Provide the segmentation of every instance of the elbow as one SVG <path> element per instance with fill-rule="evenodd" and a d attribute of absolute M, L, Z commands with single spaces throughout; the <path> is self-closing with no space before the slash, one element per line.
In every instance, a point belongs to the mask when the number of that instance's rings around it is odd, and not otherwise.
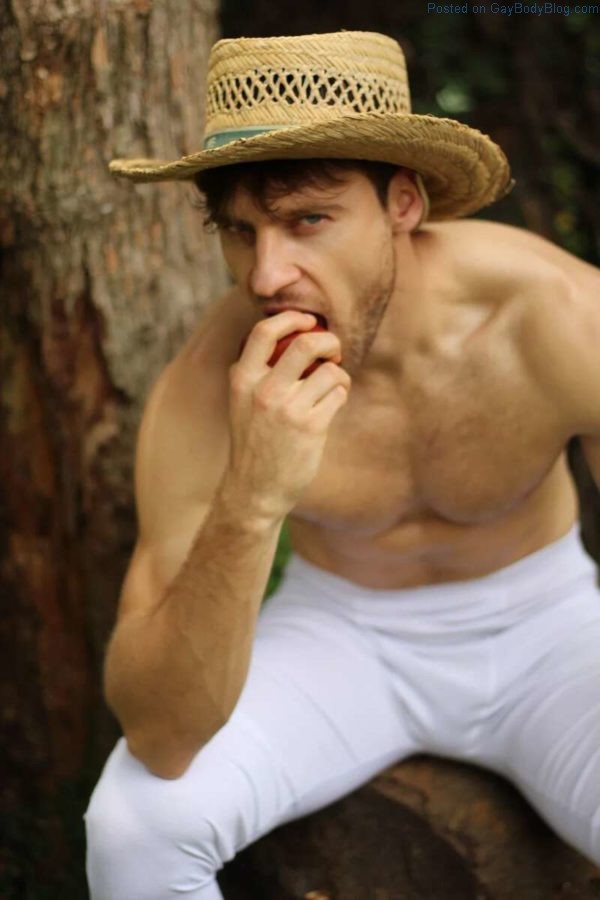
<path fill-rule="evenodd" d="M 165 740 L 164 733 L 159 736 L 144 734 L 125 732 L 125 737 L 130 754 L 146 767 L 152 775 L 165 780 L 174 780 L 180 778 L 186 773 L 196 756 L 221 728 L 217 728 L 201 735 L 179 739 Z"/>
<path fill-rule="evenodd" d="M 164 748 L 159 752 L 139 742 L 130 736 L 125 735 L 129 752 L 136 759 L 154 776 L 166 780 L 175 780 L 185 775 L 196 753 L 187 753 L 168 751 Z"/>
<path fill-rule="evenodd" d="M 193 709 L 182 707 L 173 701 L 170 695 L 161 694 L 157 691 L 155 678 L 148 679 L 145 672 L 136 671 L 135 691 L 132 687 L 132 673 L 107 664 L 108 659 L 104 675 L 104 697 L 107 705 L 118 721 L 125 737 L 130 754 L 148 769 L 150 773 L 162 779 L 173 780 L 182 777 L 193 762 L 194 758 L 225 724 L 229 718 L 217 704 L 196 705 Z"/>

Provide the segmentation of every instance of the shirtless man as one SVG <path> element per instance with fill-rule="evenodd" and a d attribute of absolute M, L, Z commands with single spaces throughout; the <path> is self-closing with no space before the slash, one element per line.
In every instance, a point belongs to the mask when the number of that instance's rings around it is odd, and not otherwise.
<path fill-rule="evenodd" d="M 476 220 L 424 221 L 431 193 L 409 167 L 347 163 L 255 163 L 252 172 L 265 175 L 261 192 L 248 164 L 199 175 L 235 287 L 208 310 L 199 327 L 153 387 L 141 422 L 136 457 L 136 495 L 140 532 L 123 588 L 106 664 L 106 695 L 124 730 L 86 811 L 89 880 L 92 900 L 160 900 L 181 894 L 201 900 L 221 900 L 215 873 L 242 848 L 284 822 L 321 808 L 360 786 L 388 765 L 421 751 L 484 765 L 510 778 L 563 839 L 600 864 L 600 600 L 594 564 L 580 543 L 576 494 L 564 454 L 569 438 L 578 434 L 595 479 L 600 482 L 600 278 L 597 270 L 544 240 L 514 227 Z M 293 552 L 280 586 L 261 607 L 283 521 L 288 518 Z M 275 365 L 268 365 L 279 339 L 299 331 Z M 309 310 L 324 318 L 328 330 L 316 333 Z M 276 54 L 279 39 L 268 40 L 269 60 Z M 306 378 L 302 373 L 318 359 L 325 360 Z"/>

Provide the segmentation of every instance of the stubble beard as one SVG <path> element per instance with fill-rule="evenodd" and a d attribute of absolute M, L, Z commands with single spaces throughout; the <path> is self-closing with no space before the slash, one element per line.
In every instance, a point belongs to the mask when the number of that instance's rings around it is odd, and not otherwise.
<path fill-rule="evenodd" d="M 396 257 L 390 241 L 387 254 L 383 260 L 377 274 L 362 291 L 357 301 L 348 339 L 348 348 L 344 354 L 343 368 L 352 376 L 361 369 L 377 335 L 379 328 L 392 296 L 396 282 Z"/>

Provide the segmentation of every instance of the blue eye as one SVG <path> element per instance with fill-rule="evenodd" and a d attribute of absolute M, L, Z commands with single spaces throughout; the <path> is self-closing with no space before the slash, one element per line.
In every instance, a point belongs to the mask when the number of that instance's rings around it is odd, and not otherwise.
<path fill-rule="evenodd" d="M 324 216 L 320 214 L 309 214 L 302 217 L 302 220 L 306 221 L 310 225 L 316 224 L 324 218 Z"/>

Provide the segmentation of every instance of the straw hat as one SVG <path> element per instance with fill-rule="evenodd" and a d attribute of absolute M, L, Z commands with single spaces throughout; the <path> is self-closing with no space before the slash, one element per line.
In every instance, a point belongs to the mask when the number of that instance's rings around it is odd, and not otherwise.
<path fill-rule="evenodd" d="M 137 182 L 189 179 L 199 171 L 231 164 L 271 159 L 338 158 L 390 162 L 418 172 L 417 184 L 429 206 L 429 219 L 447 219 L 471 214 L 508 193 L 513 185 L 507 160 L 501 149 L 486 135 L 455 120 L 429 115 L 412 114 L 404 54 L 396 41 L 379 33 L 342 31 L 337 33 L 265 38 L 220 39 L 211 50 L 207 83 L 206 126 L 202 150 L 174 161 L 142 159 L 112 160 L 110 172 Z"/>

